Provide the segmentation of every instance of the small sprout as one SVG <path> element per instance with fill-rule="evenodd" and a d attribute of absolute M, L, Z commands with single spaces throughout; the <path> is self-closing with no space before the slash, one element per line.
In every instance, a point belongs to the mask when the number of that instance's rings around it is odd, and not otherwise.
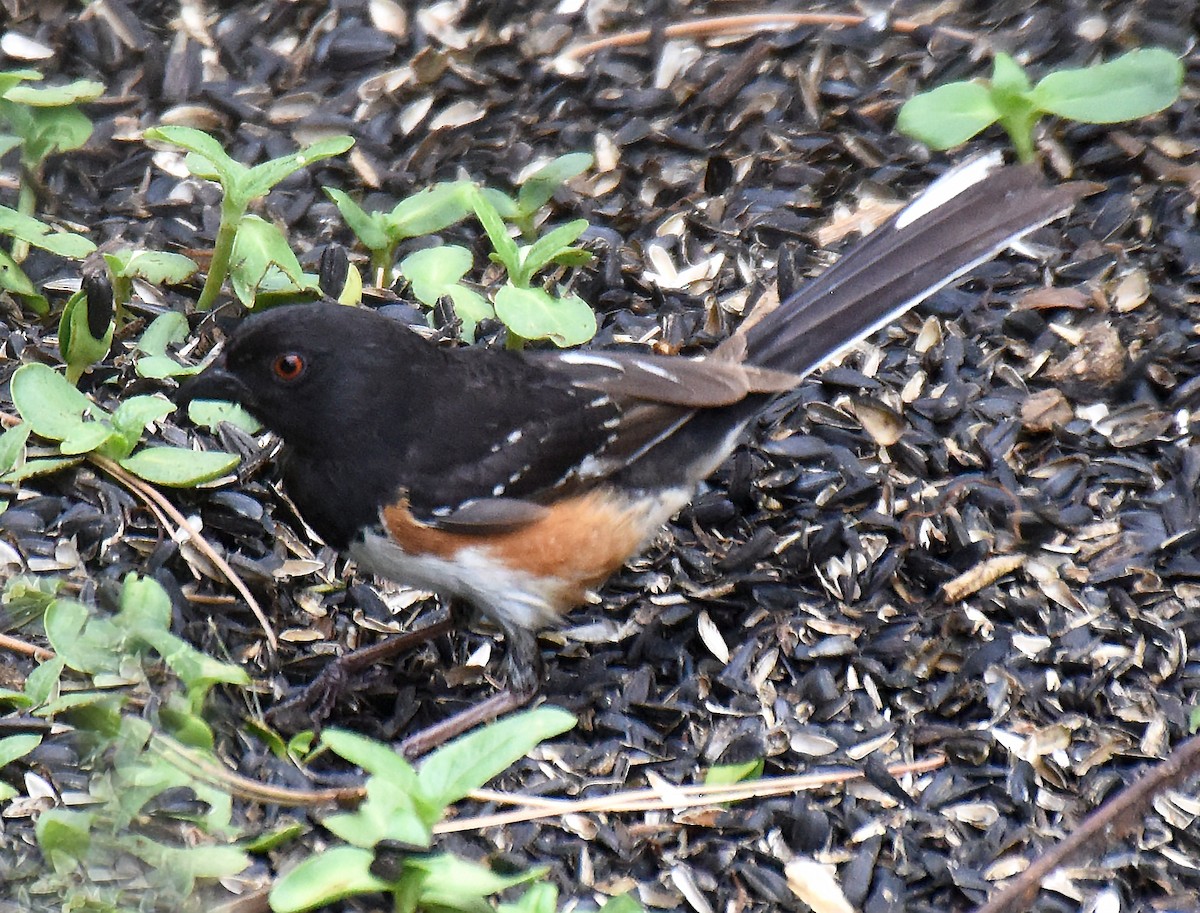
<path fill-rule="evenodd" d="M 449 297 L 453 303 L 455 312 L 462 322 L 462 337 L 474 342 L 477 324 L 482 320 L 496 317 L 494 309 L 484 296 L 460 282 L 473 265 L 472 253 L 464 247 L 446 245 L 417 251 L 400 262 L 400 273 L 410 282 L 413 293 L 420 302 L 431 308 L 436 306 L 442 298 Z"/>
<path fill-rule="evenodd" d="M 526 238 L 534 234 L 536 217 L 540 209 L 548 203 L 561 185 L 591 168 L 595 159 L 590 153 L 570 153 L 558 157 L 531 173 L 521 181 L 517 195 L 514 199 L 499 191 L 492 189 L 483 191 L 502 218 L 515 224 Z"/>
<path fill-rule="evenodd" d="M 68 259 L 83 260 L 96 250 L 95 244 L 81 235 L 69 232 L 56 230 L 35 218 L 4 206 L 0 206 L 0 235 L 10 235 L 14 240 L 14 250 L 18 241 L 26 247 L 34 246 Z M 39 316 L 48 313 L 49 306 L 45 297 L 41 295 L 19 266 L 15 258 L 0 250 L 0 288 L 21 297 Z"/>
<path fill-rule="evenodd" d="M 338 245 L 329 245 L 322 251 L 318 268 L 318 284 L 321 291 L 325 296 L 343 304 L 352 305 L 361 303 L 363 287 L 362 278 L 357 269 L 351 265 L 346 249 Z"/>
<path fill-rule="evenodd" d="M 390 287 L 394 279 L 392 271 L 396 248 L 405 239 L 439 232 L 464 219 L 471 211 L 471 196 L 475 193 L 473 185 L 465 181 L 439 183 L 402 200 L 389 212 L 363 210 L 356 202 L 341 190 L 325 186 L 324 191 L 335 204 L 353 232 L 370 253 L 375 282 L 382 287 Z"/>
<path fill-rule="evenodd" d="M 250 204 L 265 195 L 277 184 L 292 174 L 314 162 L 343 153 L 354 144 L 350 136 L 337 136 L 316 142 L 297 152 L 250 167 L 235 161 L 227 155 L 217 140 L 202 131 L 180 126 L 161 126 L 146 130 L 144 136 L 149 141 L 165 142 L 187 150 L 186 167 L 197 177 L 217 181 L 222 187 L 221 217 L 207 277 L 196 306 L 201 312 L 212 307 L 230 270 L 236 239 L 244 224 Z M 247 282 L 243 275 L 239 297 L 250 287 L 257 289 L 259 282 Z"/>
<path fill-rule="evenodd" d="M 61 315 L 58 333 L 60 354 L 66 366 L 67 381 L 76 385 L 84 372 L 107 355 L 111 346 L 115 325 L 112 286 L 104 275 L 95 275 L 87 278 L 82 289 L 69 299 Z"/>
<path fill-rule="evenodd" d="M 898 114 L 897 129 L 935 149 L 948 149 L 966 141 L 997 121 L 1009 135 L 1022 162 L 1034 161 L 1034 127 L 1045 113 L 1088 123 L 1105 124 L 1137 119 L 1162 111 L 1178 99 L 1183 77 L 1183 64 L 1172 52 L 1159 48 L 1133 50 L 1107 63 L 1079 69 L 1066 69 L 1050 73 L 1033 86 L 1021 66 L 1008 54 L 996 53 L 992 80 L 949 83 L 909 99 Z"/>
<path fill-rule="evenodd" d="M 236 297 L 249 308 L 254 308 L 262 291 L 292 297 L 301 292 L 318 291 L 316 278 L 305 273 L 282 232 L 276 225 L 257 216 L 247 215 L 242 218 L 235 240 L 229 263 L 230 278 Z"/>
<path fill-rule="evenodd" d="M 13 403 L 32 432 L 42 438 L 57 442 L 64 458 L 36 460 L 20 465 L 23 454 L 12 461 L 20 467 L 9 470 L 2 480 L 13 482 L 41 472 L 52 472 L 72 464 L 86 454 L 93 453 L 112 459 L 128 471 L 152 483 L 176 487 L 191 487 L 225 475 L 238 463 L 238 456 L 217 451 L 203 452 L 174 447 L 148 447 L 134 452 L 147 425 L 165 418 L 174 410 L 173 404 L 159 396 L 133 396 L 123 402 L 110 414 L 81 393 L 61 375 L 45 364 L 25 364 L 13 374 L 10 385 Z"/>
<path fill-rule="evenodd" d="M 541 707 L 494 723 L 456 739 L 429 755 L 418 769 L 385 744 L 343 730 L 327 729 L 321 738 L 330 750 L 367 771 L 366 800 L 355 810 L 326 815 L 321 825 L 346 843 L 309 858 L 277 880 L 269 897 L 274 913 L 299 913 L 348 897 L 369 893 L 391 893 L 397 909 L 487 910 L 486 897 L 542 876 L 543 868 L 507 875 L 445 853 L 429 853 L 435 824 L 444 817 L 447 807 L 488 782 L 544 740 L 572 728 L 575 719 L 559 708 Z"/>
<path fill-rule="evenodd" d="M 160 284 L 177 285 L 186 281 L 199 269 L 193 260 L 183 255 L 161 251 L 121 248 L 103 254 L 112 288 L 118 323 L 123 325 L 126 319 L 125 311 L 133 295 L 133 280 L 137 279 L 156 285 Z"/>
<path fill-rule="evenodd" d="M 542 288 L 531 285 L 534 274 L 550 264 L 576 264 L 590 257 L 585 251 L 572 245 L 588 227 L 586 220 L 576 220 L 555 229 L 528 246 L 519 246 L 509 235 L 499 213 L 484 194 L 476 193 L 474 203 L 475 211 L 494 248 L 493 259 L 505 266 L 509 280 L 496 292 L 494 300 L 496 315 L 509 330 L 507 347 L 521 349 L 527 340 L 548 339 L 560 347 L 578 345 L 592 338 L 597 330 L 596 315 L 584 301 L 572 293 L 556 296 Z"/>
<path fill-rule="evenodd" d="M 35 211 L 36 189 L 41 183 L 45 163 L 50 155 L 83 147 L 93 130 L 90 119 L 76 106 L 100 98 L 105 88 L 102 83 L 80 80 L 61 86 L 40 87 L 21 84 L 41 79 L 40 75 L 30 69 L 0 72 L 0 121 L 7 124 L 12 133 L 0 136 L 0 153 L 19 146 L 22 173 L 17 210 L 28 217 Z M 18 237 L 13 244 L 12 259 L 21 263 L 28 251 L 28 241 Z"/>

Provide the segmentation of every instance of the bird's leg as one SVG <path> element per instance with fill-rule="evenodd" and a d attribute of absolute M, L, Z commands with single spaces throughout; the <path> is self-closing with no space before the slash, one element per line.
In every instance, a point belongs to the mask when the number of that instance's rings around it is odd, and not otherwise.
<path fill-rule="evenodd" d="M 348 653 L 329 662 L 313 682 L 298 695 L 277 705 L 267 712 L 266 717 L 270 723 L 291 729 L 290 723 L 298 723 L 301 728 L 310 727 L 314 721 L 320 722 L 327 718 L 337 698 L 344 692 L 351 677 L 376 664 L 394 658 L 454 629 L 458 623 L 453 611 L 449 617 L 432 623 L 414 631 L 389 637 L 378 643 Z"/>
<path fill-rule="evenodd" d="M 477 726 L 494 720 L 529 703 L 539 694 L 542 674 L 541 656 L 535 633 L 523 628 L 505 627 L 505 654 L 502 664 L 502 671 L 506 684 L 504 688 L 485 700 L 442 721 L 416 733 L 401 743 L 400 750 L 408 759 L 418 757 Z"/>

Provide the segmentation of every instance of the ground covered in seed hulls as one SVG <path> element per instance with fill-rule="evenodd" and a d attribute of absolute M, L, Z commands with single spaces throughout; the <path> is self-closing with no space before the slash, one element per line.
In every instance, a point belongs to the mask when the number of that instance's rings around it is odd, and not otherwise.
<path fill-rule="evenodd" d="M 494 786 L 561 798 L 696 782 L 710 764 L 763 757 L 765 777 L 843 767 L 867 772 L 864 780 L 728 806 L 554 818 L 445 837 L 440 846 L 511 867 L 545 865 L 566 900 L 631 892 L 648 907 L 724 911 L 803 909 L 784 872 L 794 857 L 833 863 L 850 907 L 871 912 L 968 910 L 1190 731 L 1200 671 L 1199 451 L 1194 414 L 1200 383 L 1196 13 L 1193 3 L 1011 2 L 894 7 L 924 24 L 909 34 L 886 21 L 668 41 L 663 28 L 702 16 L 759 11 L 728 3 L 445 3 L 419 8 L 382 2 L 211 4 L 0 2 L 0 70 L 33 65 L 50 79 L 97 78 L 108 90 L 86 109 L 97 128 L 84 149 L 52 159 L 38 193 L 38 214 L 94 237 L 192 253 L 210 249 L 218 217 L 213 185 L 180 176 L 177 157 L 141 143 L 141 129 L 164 122 L 209 129 L 236 159 L 251 164 L 334 132 L 354 135 L 354 151 L 300 172 L 269 196 L 261 214 L 281 224 L 309 269 L 334 242 L 361 254 L 321 185 L 339 187 L 379 209 L 435 181 L 464 177 L 508 190 L 531 163 L 578 150 L 595 153 L 596 167 L 555 195 L 551 222 L 586 217 L 593 265 L 564 276 L 599 312 L 598 344 L 640 342 L 663 352 L 694 352 L 723 335 L 754 302 L 819 270 L 856 230 L 928 184 L 948 163 L 893 131 L 896 108 L 919 89 L 988 72 L 991 49 L 1010 50 L 1036 74 L 1155 44 L 1192 57 L 1184 97 L 1164 115 L 1116 128 L 1049 124 L 1040 141 L 1049 174 L 1098 184 L 1076 212 L 883 331 L 771 408 L 739 451 L 651 549 L 543 641 L 546 700 L 578 715 L 579 725 L 510 770 Z M 217 691 L 209 709 L 221 757 L 247 777 L 287 785 L 301 780 L 242 725 L 310 679 L 329 656 L 434 610 L 433 600 L 356 576 L 341 557 L 310 537 L 283 497 L 268 460 L 217 488 L 172 493 L 267 607 L 284 644 L 271 656 L 242 600 L 192 549 L 180 546 L 121 484 L 89 467 L 0 488 L 0 576 L 57 574 L 83 602 L 107 607 L 129 570 L 151 575 L 173 594 L 174 632 L 214 656 L 240 661 L 259 687 Z M 1198 909 L 1200 865 L 1195 794 L 1169 792 L 1141 819 L 1056 876 L 1034 909 Z M 337 725 L 394 741 L 490 692 L 484 673 L 499 655 L 488 632 L 461 632 L 369 674 L 333 711 Z M 48 869 L 33 835 L 37 813 L 80 785 L 79 742 L 62 726 L 0 776 L 25 792 L 0 810 L 0 911 L 59 908 L 35 887 Z M 248 834 L 300 820 L 304 834 L 265 853 L 221 891 L 249 897 L 332 838 L 298 811 L 238 801 L 233 821 Z M 56 320 L 40 320 L 0 295 L 0 409 L 13 414 L 6 381 L 22 361 L 57 362 Z M 131 372 L 131 328 L 80 386 L 103 403 L 171 387 Z M 144 290 L 137 317 L 188 307 L 196 288 Z M 640 43 L 558 59 L 571 44 L 649 26 Z M 35 252 L 25 266 L 38 283 L 79 279 L 78 266 Z M 6 653 L 3 685 L 20 688 L 34 661 Z M 213 321 L 193 318 L 197 358 L 221 335 Z M 478 229 L 467 222 L 446 235 L 486 258 Z M 928 760 L 932 770 L 891 781 L 885 765 Z M 179 443 L 204 433 L 167 419 L 157 435 Z M 0 203 L 15 204 L 15 165 L 0 168 Z M 991 130 L 954 159 L 1002 144 Z M 224 446 L 256 454 L 256 441 L 225 434 Z M 338 909 L 379 910 L 379 898 L 357 898 Z M 0 723 L 15 732 L 30 722 L 14 712 Z"/>

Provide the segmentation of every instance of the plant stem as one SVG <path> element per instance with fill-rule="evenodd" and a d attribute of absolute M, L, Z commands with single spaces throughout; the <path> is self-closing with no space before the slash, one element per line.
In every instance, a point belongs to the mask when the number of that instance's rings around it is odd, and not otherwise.
<path fill-rule="evenodd" d="M 22 178 L 20 182 L 17 211 L 24 215 L 32 217 L 36 208 L 36 195 L 35 184 L 39 179 L 39 172 L 38 163 L 22 163 Z M 28 255 L 30 247 L 29 242 L 14 238 L 11 249 L 11 256 L 14 261 L 21 264 Z"/>
<path fill-rule="evenodd" d="M 229 270 L 230 260 L 238 226 L 247 209 L 246 204 L 233 198 L 227 193 L 222 201 L 220 225 L 216 237 L 206 280 L 196 306 L 197 310 L 204 311 L 210 310 L 217 298 Z"/>

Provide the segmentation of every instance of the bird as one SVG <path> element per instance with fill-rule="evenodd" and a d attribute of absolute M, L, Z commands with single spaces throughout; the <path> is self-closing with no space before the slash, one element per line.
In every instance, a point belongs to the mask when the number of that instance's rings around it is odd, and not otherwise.
<path fill-rule="evenodd" d="M 796 387 L 806 375 L 1029 232 L 1069 212 L 1082 192 L 1077 184 L 1052 184 L 1033 166 L 1006 165 L 993 154 L 948 170 L 827 269 L 770 309 L 759 308 L 709 353 L 695 357 L 618 349 L 512 351 L 500 348 L 436 345 L 400 321 L 369 308 L 322 302 L 280 306 L 241 321 L 209 365 L 180 388 L 177 403 L 213 398 L 238 403 L 281 439 L 281 475 L 285 490 L 305 521 L 327 544 L 347 553 L 362 570 L 467 603 L 505 635 L 507 688 L 464 727 L 526 702 L 538 692 L 541 669 L 536 633 L 557 623 L 649 543 L 733 451 L 750 423 L 776 397 Z"/>

